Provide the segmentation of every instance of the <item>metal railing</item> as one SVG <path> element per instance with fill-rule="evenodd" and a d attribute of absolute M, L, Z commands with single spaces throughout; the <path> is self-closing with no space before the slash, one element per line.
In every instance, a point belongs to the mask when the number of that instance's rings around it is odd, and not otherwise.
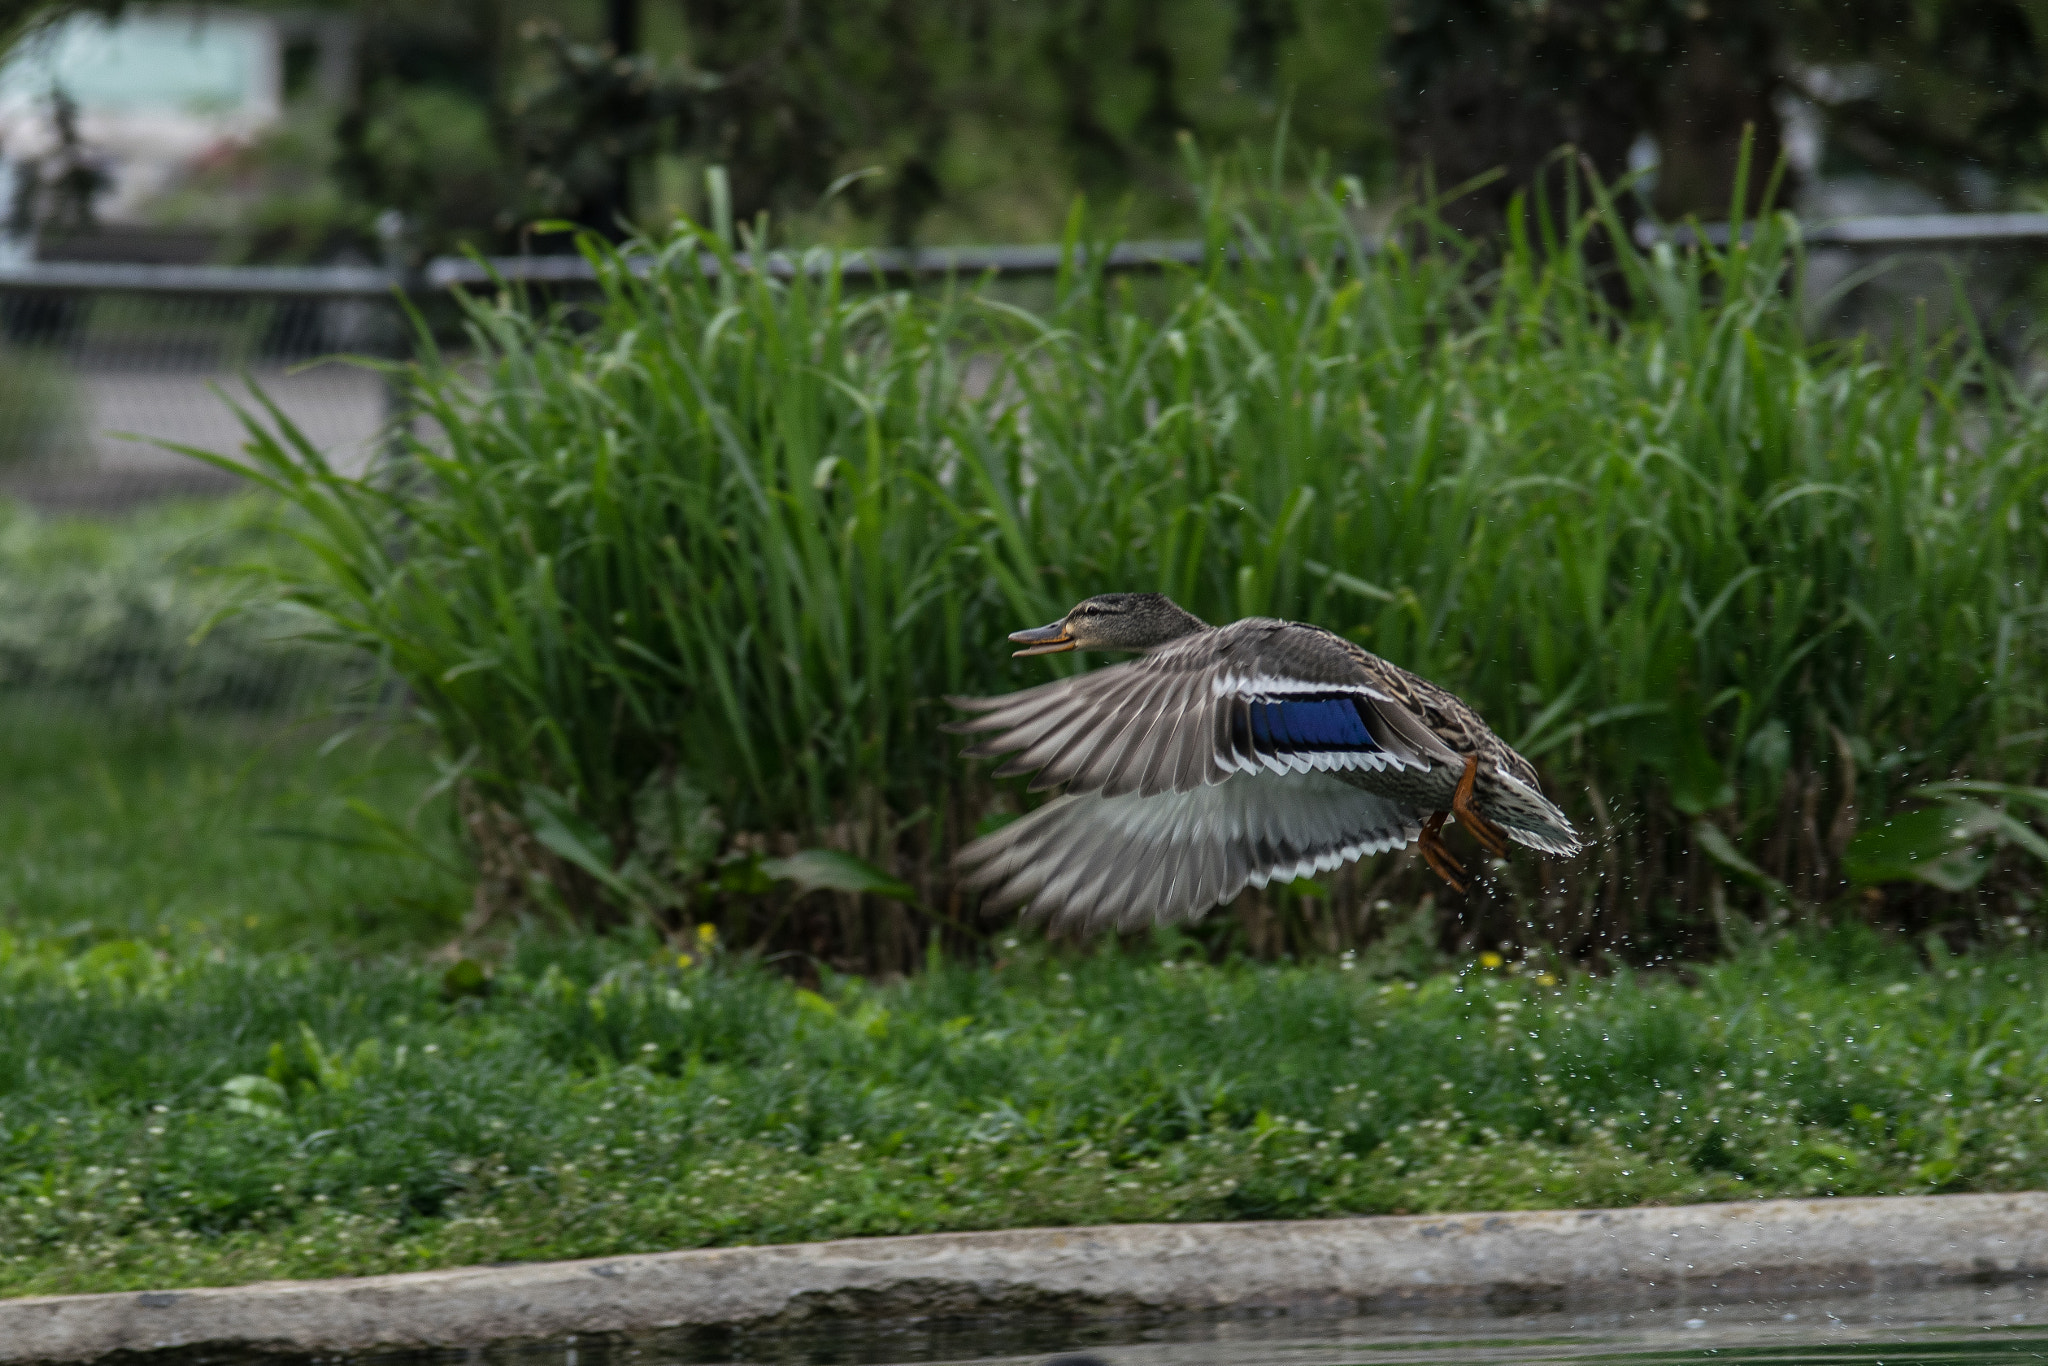
<path fill-rule="evenodd" d="M 0 268 L 0 290 L 58 293 L 114 292 L 186 296 L 257 295 L 282 298 L 360 298 L 492 284 L 497 281 L 554 284 L 590 283 L 596 279 L 591 263 L 581 256 L 440 257 L 416 273 L 373 266 L 286 267 L 153 265 L 85 262 L 39 262 Z M 893 281 L 965 275 L 1050 276 L 1062 267 L 1067 255 L 1059 245 L 851 250 L 835 255 L 818 248 L 805 252 L 736 253 L 741 270 L 760 269 L 777 278 L 825 274 L 835 260 L 841 277 L 858 281 Z M 1199 240 L 1119 243 L 1108 251 L 1102 268 L 1118 274 L 1201 264 L 1207 248 Z M 716 255 L 700 256 L 700 269 L 714 277 L 724 268 Z M 643 268 L 650 258 L 635 260 Z"/>
<path fill-rule="evenodd" d="M 375 266 L 198 266 L 43 261 L 0 267 L 0 292 L 109 292 L 193 296 L 256 295 L 279 298 L 361 298 L 511 282 L 569 284 L 595 281 L 593 266 L 580 255 L 485 257 L 439 257 L 414 272 Z M 823 274 L 835 265 L 843 278 L 859 281 L 894 281 L 980 275 L 1042 277 L 1056 274 L 1067 261 L 1067 251 L 1057 244 L 790 251 L 734 254 L 741 270 L 761 269 L 778 278 Z M 1807 245 L 1882 248 L 1941 247 L 2048 240 L 2048 212 L 1863 216 L 1803 225 L 1800 236 Z M 1208 248 L 1192 239 L 1125 242 L 1111 248 L 1101 266 L 1111 273 L 1140 273 L 1202 264 Z M 1729 225 L 1671 226 L 1644 221 L 1634 228 L 1637 243 L 1705 241 L 1724 246 L 1729 239 Z M 714 277 L 724 268 L 717 256 L 700 256 L 700 269 Z"/>
<path fill-rule="evenodd" d="M 386 386 L 376 374 L 357 368 L 307 363 L 338 353 L 400 356 L 409 337 L 398 302 L 428 303 L 452 290 L 509 282 L 571 291 L 594 282 L 595 272 L 581 255 L 437 259 L 412 272 L 374 266 L 252 267 L 43 262 L 0 266 L 0 491 L 55 505 L 108 505 L 164 494 L 224 488 L 223 477 L 152 442 L 231 450 L 242 438 L 236 420 L 214 391 L 248 375 L 341 464 L 370 458 L 393 415 Z M 785 278 L 836 270 L 851 283 L 890 284 L 945 278 L 1026 280 L 1054 275 L 1071 260 L 1061 245 L 739 253 L 736 266 Z M 1808 246 L 1850 252 L 1947 252 L 1966 247 L 2008 247 L 2048 240 L 2048 213 L 1856 217 L 1801 226 Z M 1084 265 L 1118 273 L 1146 273 L 1201 265 L 1208 249 L 1201 241 L 1124 242 Z M 1727 225 L 1679 226 L 1644 224 L 1635 230 L 1641 243 L 1728 240 Z M 707 274 L 724 269 L 718 257 L 699 258 Z M 653 257 L 628 258 L 643 270 Z"/>
<path fill-rule="evenodd" d="M 1824 221 L 1801 226 L 1800 237 L 1806 245 L 1875 248 L 1929 248 L 2048 240 L 2048 213 L 2001 213 L 1898 215 L 1867 216 Z M 1697 228 L 1642 222 L 1634 229 L 1637 243 L 1646 248 L 1662 240 L 1683 244 L 1701 237 L 1713 245 L 1726 246 L 1731 236 L 1726 223 L 1707 224 Z"/>

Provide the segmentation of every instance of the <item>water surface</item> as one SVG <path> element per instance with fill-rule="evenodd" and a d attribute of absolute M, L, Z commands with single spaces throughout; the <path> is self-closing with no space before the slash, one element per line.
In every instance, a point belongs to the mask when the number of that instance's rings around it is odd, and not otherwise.
<path fill-rule="evenodd" d="M 1601 1366 L 2025 1366 L 2048 1361 L 2048 1287 L 2028 1282 L 1892 1294 L 1859 1293 L 1772 1302 L 1665 1306 L 1651 1309 L 1493 1315 L 1477 1312 L 1316 1319 L 1290 1315 L 1086 1323 L 1017 1320 L 889 1328 L 849 1325 L 778 1334 L 667 1334 L 624 1341 L 589 1338 L 352 1358 L 363 1366 L 963 1366 L 1039 1366 L 1064 1354 L 1085 1354 L 1088 1366 Z"/>

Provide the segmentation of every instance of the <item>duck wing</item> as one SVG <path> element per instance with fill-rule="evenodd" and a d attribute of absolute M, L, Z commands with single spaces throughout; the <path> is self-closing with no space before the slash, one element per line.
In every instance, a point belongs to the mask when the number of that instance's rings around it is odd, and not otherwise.
<path fill-rule="evenodd" d="M 1250 774 L 1238 771 L 1182 792 L 1153 795 L 1065 794 L 965 848 L 955 858 L 968 886 L 988 892 L 992 901 L 1085 930 L 1111 924 L 1121 929 L 1191 919 L 1251 887 L 1326 872 L 1355 859 L 1404 847 L 1420 833 L 1417 812 L 1334 774 L 1318 771 Z"/>
<path fill-rule="evenodd" d="M 1461 762 L 1438 734 L 1376 678 L 1372 664 L 1385 664 L 1321 628 L 1254 617 L 1178 640 L 1132 662 L 996 698 L 952 699 L 954 705 L 978 714 L 946 728 L 988 737 L 964 751 L 973 758 L 1012 755 L 995 776 L 1035 773 L 1032 791 L 1067 784 L 1070 793 L 1147 796 L 1217 785 L 1230 775 L 1378 772 Z"/>

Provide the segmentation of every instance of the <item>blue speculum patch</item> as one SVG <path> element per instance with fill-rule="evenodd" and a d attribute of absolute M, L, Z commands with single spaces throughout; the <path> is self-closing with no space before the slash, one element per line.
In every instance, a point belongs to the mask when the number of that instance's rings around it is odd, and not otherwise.
<path fill-rule="evenodd" d="M 1315 752 L 1361 752 L 1378 750 L 1352 697 L 1341 696 L 1326 698 L 1295 698 L 1279 701 L 1254 701 L 1248 707 L 1253 746 L 1262 751 L 1292 753 Z"/>

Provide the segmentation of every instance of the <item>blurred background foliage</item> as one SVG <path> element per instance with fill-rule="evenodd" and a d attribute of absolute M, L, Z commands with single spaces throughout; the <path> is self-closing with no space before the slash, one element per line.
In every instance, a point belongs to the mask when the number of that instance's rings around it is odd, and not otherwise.
<path fill-rule="evenodd" d="M 2048 7 L 2039 0 L 950 0 L 609 0 L 455 0 L 429 5 L 327 0 L 355 26 L 354 78 L 339 105 L 314 96 L 305 62 L 286 57 L 295 117 L 217 171 L 256 200 L 232 249 L 252 260 L 378 250 L 373 224 L 386 208 L 406 214 L 414 250 L 509 249 L 535 217 L 563 217 L 612 233 L 622 218 L 655 229 L 679 214 L 709 220 L 703 170 L 728 167 L 732 211 L 743 220 L 766 210 L 805 239 L 854 244 L 1050 238 L 1076 192 L 1122 208 L 1124 229 L 1139 234 L 1190 229 L 1196 205 L 1175 170 L 1174 137 L 1186 130 L 1210 148 L 1270 139 L 1284 116 L 1295 140 L 1379 191 L 1426 173 L 1445 186 L 1504 169 L 1497 186 L 1462 199 L 1458 222 L 1497 223 L 1506 199 L 1560 143 L 1574 143 L 1605 179 L 1655 163 L 1646 193 L 1664 215 L 1724 213 L 1742 128 L 1754 125 L 1762 162 L 1787 148 L 1800 168 L 1902 179 L 1954 207 L 1985 207 L 2026 193 L 2048 162 Z M 0 0 L 0 38 L 78 8 L 117 13 L 123 0 Z"/>
<path fill-rule="evenodd" d="M 363 681 L 367 671 L 337 651 L 319 649 L 306 640 L 306 622 L 263 592 L 260 580 L 307 559 L 283 531 L 281 510 L 266 502 L 245 499 L 224 504 L 176 502 L 120 523 L 72 517 L 48 518 L 0 500 L 0 693 L 12 701 L 38 696 L 160 717 L 176 711 L 291 712 L 333 700 Z"/>

